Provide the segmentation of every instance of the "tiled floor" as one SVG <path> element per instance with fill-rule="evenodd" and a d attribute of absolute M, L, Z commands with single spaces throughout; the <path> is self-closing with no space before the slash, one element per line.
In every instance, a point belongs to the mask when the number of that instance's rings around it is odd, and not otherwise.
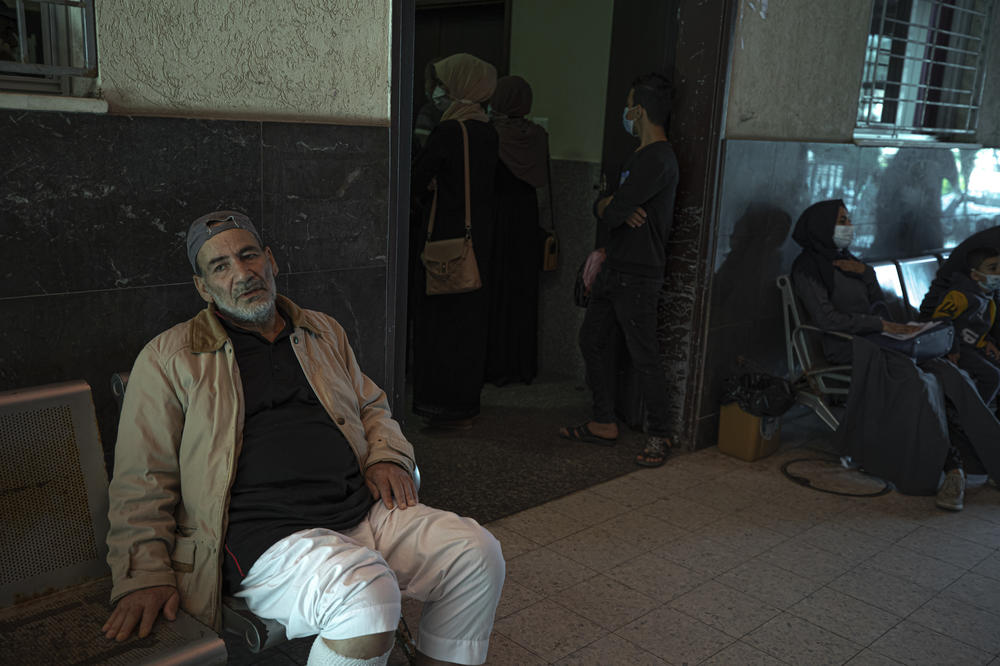
<path fill-rule="evenodd" d="M 676 456 L 660 469 L 640 470 L 485 525 L 502 541 L 508 573 L 487 663 L 497 665 L 580 664 L 597 665 L 790 664 L 795 665 L 1000 664 L 1000 490 L 989 486 L 969 490 L 965 511 L 955 514 L 935 509 L 932 497 L 910 497 L 892 493 L 874 498 L 850 498 L 814 491 L 791 482 L 779 471 L 785 460 L 816 456 L 805 448 L 794 448 L 754 463 L 744 463 L 712 449 Z M 312 638 L 293 641 L 253 656 L 230 639 L 230 663 L 278 666 L 305 663 Z M 830 486 L 846 483 L 859 492 L 881 487 L 835 465 L 813 467 L 809 476 Z M 788 446 L 823 446 L 825 439 L 809 417 L 804 431 L 787 433 Z M 404 616 L 415 633 L 419 624 L 420 604 L 404 602 Z M 390 659 L 391 666 L 407 664 L 398 647 Z"/>
<path fill-rule="evenodd" d="M 989 486 L 970 490 L 965 511 L 954 515 L 934 508 L 933 498 L 890 495 L 866 499 L 847 498 L 806 489 L 787 480 L 778 469 L 784 460 L 803 455 L 798 449 L 749 464 L 710 449 L 679 457 L 660 469 L 640 471 L 486 525 L 502 542 L 507 562 L 507 580 L 497 617 L 488 663 L 497 665 L 570 664 L 1000 664 L 1000 491 Z M 407 604 L 410 627 L 416 627 L 420 607 Z"/>

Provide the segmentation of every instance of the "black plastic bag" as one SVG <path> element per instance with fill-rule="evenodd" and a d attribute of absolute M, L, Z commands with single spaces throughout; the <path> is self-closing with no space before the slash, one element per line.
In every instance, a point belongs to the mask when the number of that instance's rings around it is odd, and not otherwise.
<path fill-rule="evenodd" d="M 726 380 L 721 403 L 726 404 L 736 402 L 743 411 L 758 417 L 776 417 L 782 415 L 795 405 L 795 397 L 791 385 L 786 379 L 762 373 L 748 373 Z"/>

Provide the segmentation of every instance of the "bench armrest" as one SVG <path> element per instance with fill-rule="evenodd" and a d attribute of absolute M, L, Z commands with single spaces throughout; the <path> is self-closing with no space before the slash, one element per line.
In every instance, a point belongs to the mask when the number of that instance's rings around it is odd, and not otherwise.
<path fill-rule="evenodd" d="M 799 330 L 804 330 L 821 333 L 843 339 L 848 341 L 853 340 L 854 336 L 843 332 L 826 330 L 812 325 L 803 324 L 798 327 Z"/>

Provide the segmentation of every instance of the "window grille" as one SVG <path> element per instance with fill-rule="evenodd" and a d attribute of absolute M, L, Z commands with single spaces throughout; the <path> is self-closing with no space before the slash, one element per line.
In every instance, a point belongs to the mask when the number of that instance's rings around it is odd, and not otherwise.
<path fill-rule="evenodd" d="M 856 136 L 968 140 L 975 132 L 986 65 L 985 58 L 990 13 L 994 0 L 874 0 L 860 96 Z"/>
<path fill-rule="evenodd" d="M 56 94 L 74 94 L 72 77 L 97 78 L 96 35 L 94 12 L 94 0 L 0 0 L 0 90 Z"/>

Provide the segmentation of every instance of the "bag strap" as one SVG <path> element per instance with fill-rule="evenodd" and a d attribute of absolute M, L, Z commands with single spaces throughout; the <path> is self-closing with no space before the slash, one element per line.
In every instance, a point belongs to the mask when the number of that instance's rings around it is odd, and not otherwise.
<path fill-rule="evenodd" d="M 548 196 L 549 200 L 550 222 L 551 229 L 554 233 L 556 229 L 554 213 L 553 193 L 552 180 L 552 175 L 550 154 L 547 148 L 547 154 L 546 158 L 548 179 Z"/>
<path fill-rule="evenodd" d="M 465 222 L 466 238 L 471 238 L 471 194 L 470 173 L 469 140 L 467 130 L 463 120 L 458 120 L 460 125 L 463 137 L 464 163 L 465 212 Z"/>
<path fill-rule="evenodd" d="M 463 120 L 458 120 L 463 136 L 464 176 L 465 204 L 465 222 L 466 238 L 471 238 L 471 196 L 470 173 L 469 145 L 468 134 Z M 431 207 L 426 240 L 430 242 L 435 220 L 438 190 L 435 178 L 433 189 L 434 192 Z"/>
<path fill-rule="evenodd" d="M 436 212 L 437 199 L 438 195 L 436 180 L 433 183 L 433 195 L 429 218 L 426 241 L 430 243 L 431 235 L 433 231 Z"/>

